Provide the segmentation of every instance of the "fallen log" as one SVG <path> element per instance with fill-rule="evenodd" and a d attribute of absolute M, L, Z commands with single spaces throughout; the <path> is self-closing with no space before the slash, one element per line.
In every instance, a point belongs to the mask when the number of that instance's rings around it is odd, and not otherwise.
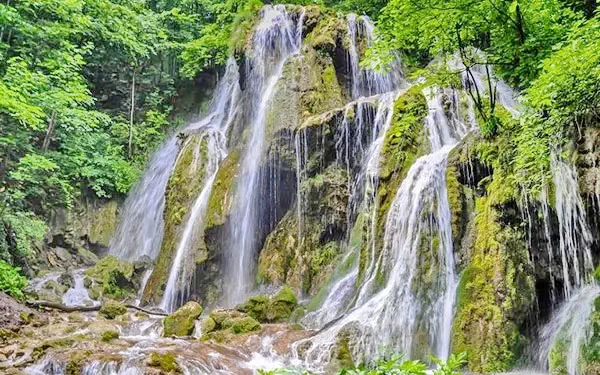
<path fill-rule="evenodd" d="M 66 312 L 92 312 L 101 310 L 101 305 L 87 306 L 67 306 L 59 303 L 55 303 L 46 301 L 37 301 L 29 300 L 31 301 L 26 301 L 26 305 L 30 307 L 37 308 L 43 308 L 59 310 Z M 167 316 L 168 314 L 160 312 L 151 311 L 134 305 L 129 304 L 125 304 L 125 308 L 132 309 L 151 315 L 162 316 Z"/>

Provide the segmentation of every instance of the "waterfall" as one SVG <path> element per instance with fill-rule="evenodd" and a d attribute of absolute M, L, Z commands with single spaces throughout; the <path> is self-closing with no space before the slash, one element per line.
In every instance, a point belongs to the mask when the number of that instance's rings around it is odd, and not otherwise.
<path fill-rule="evenodd" d="M 555 203 L 559 226 L 560 241 L 559 246 L 563 277 L 563 289 L 565 297 L 569 298 L 574 288 L 578 288 L 585 283 L 593 266 L 591 251 L 592 236 L 587 224 L 585 208 L 578 189 L 577 174 L 573 167 L 559 159 L 556 155 L 551 154 L 551 167 L 555 189 Z"/>
<path fill-rule="evenodd" d="M 90 298 L 89 294 L 84 282 L 84 273 L 85 269 L 79 269 L 72 272 L 73 281 L 74 285 L 69 289 L 65 293 L 62 298 L 63 304 L 66 306 L 86 306 L 93 305 L 97 303 Z"/>
<path fill-rule="evenodd" d="M 372 46 L 374 25 L 368 17 L 349 14 L 346 18 L 349 37 L 348 58 L 348 68 L 351 84 L 351 97 L 356 100 L 345 107 L 344 116 L 334 135 L 337 163 L 346 169 L 348 184 L 347 226 L 348 230 L 346 242 L 350 242 L 350 232 L 355 218 L 361 214 L 365 215 L 367 222 L 367 248 L 371 249 L 371 254 L 375 253 L 376 200 L 379 178 L 379 168 L 380 154 L 385 134 L 392 121 L 394 103 L 399 94 L 397 90 L 406 84 L 402 79 L 399 58 L 395 62 L 388 73 L 384 73 L 360 67 L 362 41 L 366 47 Z M 311 327 L 319 327 L 343 313 L 355 292 L 355 284 L 358 274 L 358 264 L 354 264 L 350 271 L 333 277 L 334 282 L 329 288 L 326 298 L 318 310 L 311 312 L 303 319 L 303 323 Z M 302 181 L 307 177 L 304 168 L 308 162 L 306 135 L 304 130 L 296 133 L 295 141 L 297 181 L 298 246 L 302 246 L 303 226 L 303 207 L 305 199 L 302 193 Z M 376 97 L 377 105 L 374 117 L 368 116 L 368 106 Z M 341 263 L 345 264 L 348 258 L 359 249 L 353 249 L 347 244 L 348 249 L 345 258 Z M 361 166 L 359 172 L 353 174 L 353 164 Z M 361 140 L 369 133 L 370 137 L 365 145 Z"/>
<path fill-rule="evenodd" d="M 177 139 L 175 134 L 166 140 L 153 155 L 150 160 L 146 171 L 142 178 L 128 195 L 123 208 L 119 225 L 109 244 L 109 253 L 127 261 L 133 261 L 142 256 L 146 255 L 153 259 L 157 257 L 162 242 L 164 227 L 164 220 L 162 215 L 165 203 L 165 190 L 178 153 Z"/>
<path fill-rule="evenodd" d="M 226 70 L 225 75 L 218 87 L 207 115 L 200 121 L 188 126 L 187 130 L 191 132 L 200 133 L 197 148 L 194 154 L 194 159 L 190 168 L 196 168 L 203 163 L 204 169 L 202 186 L 186 218 L 181 237 L 178 242 L 161 303 L 161 309 L 171 312 L 184 303 L 189 295 L 189 285 L 192 274 L 190 264 L 194 264 L 195 260 L 191 259 L 193 246 L 198 240 L 197 234 L 202 232 L 204 223 L 204 217 L 213 185 L 220 163 L 226 156 L 226 134 L 237 113 L 238 105 L 239 88 L 238 84 L 239 76 L 237 65 L 234 59 L 230 57 Z M 201 152 L 201 147 L 205 147 L 205 152 Z M 203 156 L 207 160 L 200 160 Z"/>
<path fill-rule="evenodd" d="M 276 85 L 282 73 L 284 63 L 291 56 L 300 52 L 304 12 L 296 20 L 293 14 L 288 13 L 284 5 L 264 6 L 261 12 L 261 16 L 251 41 L 247 63 L 247 70 L 249 74 L 247 81 L 252 113 L 251 114 L 250 133 L 241 167 L 241 175 L 238 180 L 235 201 L 230 220 L 225 267 L 225 302 L 229 305 L 233 305 L 243 300 L 251 287 L 256 252 L 258 247 L 257 238 L 258 223 L 261 219 L 257 212 L 260 177 L 260 165 L 263 154 L 265 131 L 265 117 Z"/>
<path fill-rule="evenodd" d="M 456 281 L 453 254 L 450 211 L 445 182 L 447 158 L 449 153 L 457 143 L 474 125 L 460 113 L 458 93 L 454 90 L 427 89 L 423 92 L 427 98 L 429 110 L 426 122 L 432 152 L 419 158 L 411 167 L 396 194 L 388 214 L 385 226 L 384 244 L 374 274 L 385 275 L 386 281 L 382 289 L 376 292 L 372 285 L 374 278 L 369 279 L 363 284 L 359 293 L 361 303 L 356 303 L 353 309 L 313 337 L 295 344 L 294 349 L 302 348 L 304 361 L 310 367 L 329 362 L 333 347 L 342 333 L 349 332 L 350 348 L 355 359 L 371 359 L 376 356 L 379 345 L 386 345 L 406 353 L 410 358 L 413 353 L 413 341 L 419 324 L 424 327 L 434 354 L 443 359 L 448 358 Z M 415 288 L 418 278 L 419 249 L 428 232 L 437 235 L 439 241 L 425 241 L 432 253 L 432 263 L 437 266 L 439 272 L 430 288 Z"/>
<path fill-rule="evenodd" d="M 374 26 L 371 20 L 366 16 L 359 16 L 350 13 L 347 17 L 347 25 L 349 37 L 348 58 L 348 66 L 351 77 L 352 91 L 351 89 L 352 98 L 355 99 L 391 91 L 398 87 L 401 82 L 401 72 L 399 58 L 394 62 L 387 73 L 381 73 L 375 70 L 369 69 L 365 69 L 360 66 L 361 54 L 367 48 L 371 47 L 373 42 Z M 366 43 L 361 47 L 361 41 Z"/>
<path fill-rule="evenodd" d="M 218 129 L 209 128 L 202 134 L 202 138 L 199 143 L 199 147 L 206 143 L 206 155 L 204 177 L 203 185 L 192 207 L 185 223 L 183 233 L 177 247 L 161 303 L 162 310 L 170 312 L 173 311 L 184 303 L 189 295 L 189 282 L 191 278 L 190 268 L 185 265 L 194 262 L 190 257 L 192 249 L 196 239 L 196 234 L 200 232 L 203 226 L 204 216 L 212 188 L 218 169 L 219 163 L 226 155 L 226 149 L 225 145 L 226 141 L 224 134 Z"/>
<path fill-rule="evenodd" d="M 539 365 L 543 368 L 547 368 L 554 349 L 563 352 L 555 355 L 562 355 L 565 359 L 565 370 L 568 375 L 583 375 L 579 367 L 579 362 L 581 358 L 580 350 L 585 343 L 592 328 L 591 321 L 591 315 L 594 309 L 594 302 L 600 295 L 600 286 L 593 284 L 584 287 L 572 294 L 571 298 L 565 302 L 547 325 L 542 329 L 540 337 L 540 344 L 537 353 L 537 358 Z"/>
<path fill-rule="evenodd" d="M 109 244 L 109 253 L 127 261 L 133 261 L 145 255 L 155 260 L 161 247 L 164 231 L 164 219 L 162 214 L 165 207 L 165 194 L 167 185 L 176 161 L 179 150 L 177 132 L 167 139 L 152 156 L 145 173 L 140 181 L 129 194 L 125 202 L 118 227 Z M 232 110 L 239 94 L 239 77 L 237 65 L 234 59 L 230 58 L 227 64 L 226 71 L 216 90 L 208 117 L 219 115 L 219 111 Z M 186 125 L 181 131 L 191 131 L 205 125 L 206 119 Z"/>
<path fill-rule="evenodd" d="M 348 185 L 353 187 L 350 192 L 349 207 L 348 211 L 350 217 L 352 212 L 360 211 L 366 219 L 365 227 L 367 227 L 366 246 L 374 260 L 376 250 L 375 245 L 377 205 L 377 191 L 379 183 L 379 172 L 380 156 L 385 134 L 392 121 L 394 103 L 400 92 L 389 92 L 379 96 L 378 104 L 372 124 L 372 130 L 373 138 L 363 159 L 363 166 L 354 183 Z M 355 285 L 358 274 L 358 264 L 355 264 L 352 270 L 345 275 L 341 275 L 337 281 L 332 285 L 321 307 L 316 311 L 310 313 L 303 319 L 303 323 L 311 327 L 320 327 L 343 313 L 355 290 Z M 350 248 L 346 257 L 359 250 Z M 346 260 L 340 263 L 345 264 Z"/>

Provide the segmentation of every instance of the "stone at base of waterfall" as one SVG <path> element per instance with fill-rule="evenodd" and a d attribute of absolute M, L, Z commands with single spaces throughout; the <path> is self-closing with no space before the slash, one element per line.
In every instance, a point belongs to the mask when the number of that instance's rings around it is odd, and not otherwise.
<path fill-rule="evenodd" d="M 172 353 L 164 353 L 152 352 L 148 358 L 146 362 L 150 369 L 145 373 L 152 374 L 156 373 L 159 374 L 181 374 L 182 371 L 176 360 L 176 356 Z"/>
<path fill-rule="evenodd" d="M 259 331 L 261 329 L 261 325 L 256 319 L 237 310 L 216 310 L 211 312 L 210 316 L 204 319 L 201 324 L 202 334 L 202 340 L 213 340 L 217 342 L 227 342 L 231 340 L 233 336 L 243 334 Z"/>
<path fill-rule="evenodd" d="M 283 322 L 288 320 L 298 305 L 296 297 L 291 287 L 285 285 L 278 293 L 272 296 L 264 295 L 259 295 L 250 297 L 247 302 L 237 307 L 238 310 L 247 314 L 262 323 L 266 323 Z"/>
<path fill-rule="evenodd" d="M 99 312 L 103 316 L 107 319 L 113 319 L 126 313 L 127 309 L 123 303 L 116 301 L 108 299 L 103 304 Z"/>
<path fill-rule="evenodd" d="M 189 336 L 193 334 L 195 320 L 202 314 L 203 308 L 196 302 L 190 301 L 173 313 L 167 316 L 163 321 L 164 329 L 163 335 L 166 337 L 177 336 Z"/>

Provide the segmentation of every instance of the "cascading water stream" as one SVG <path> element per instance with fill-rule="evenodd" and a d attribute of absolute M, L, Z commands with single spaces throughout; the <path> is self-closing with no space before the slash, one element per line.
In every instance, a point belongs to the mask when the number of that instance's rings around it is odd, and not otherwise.
<path fill-rule="evenodd" d="M 171 312 L 184 303 L 189 295 L 189 282 L 191 277 L 189 267 L 186 267 L 186 263 L 193 262 L 190 258 L 190 253 L 194 243 L 195 236 L 199 231 L 203 225 L 205 213 L 215 177 L 218 170 L 219 162 L 226 156 L 225 137 L 218 129 L 208 128 L 202 135 L 202 139 L 199 143 L 199 147 L 206 141 L 206 155 L 203 186 L 190 211 L 180 240 L 177 247 L 161 303 L 161 307 L 164 311 Z"/>
<path fill-rule="evenodd" d="M 349 206 L 356 206 L 356 208 L 349 207 L 348 212 L 357 211 L 362 213 L 366 219 L 365 226 L 367 227 L 366 246 L 370 251 L 373 258 L 375 257 L 375 233 L 377 206 L 376 198 L 379 181 L 379 164 L 381 151 L 385 134 L 393 119 L 393 107 L 399 92 L 389 92 L 379 96 L 377 107 L 372 125 L 372 132 L 374 140 L 370 142 L 369 147 L 363 159 L 364 165 L 352 186 L 354 186 L 350 193 Z M 358 263 L 345 275 L 341 275 L 338 280 L 331 286 L 326 298 L 319 309 L 306 315 L 302 322 L 308 326 L 317 328 L 337 317 L 343 312 L 355 291 L 355 285 L 358 274 Z M 348 257 L 358 249 L 349 249 Z M 345 264 L 347 260 L 343 260 L 340 264 Z"/>
<path fill-rule="evenodd" d="M 375 70 L 365 69 L 360 66 L 361 54 L 361 49 L 369 48 L 373 44 L 374 26 L 369 17 L 365 16 L 359 16 L 350 13 L 347 17 L 347 25 L 349 37 L 348 62 L 348 66 L 351 77 L 352 91 L 352 98 L 356 99 L 392 91 L 400 85 L 401 81 L 401 72 L 399 60 L 395 61 L 387 73 L 381 73 Z M 361 47 L 361 41 L 366 42 Z"/>
<path fill-rule="evenodd" d="M 164 231 L 164 219 L 162 214 L 165 207 L 165 196 L 166 188 L 177 158 L 179 150 L 177 132 L 174 132 L 158 149 L 153 155 L 142 178 L 129 194 L 125 202 L 121 215 L 121 221 L 110 242 L 109 253 L 127 261 L 133 261 L 145 255 L 152 259 L 156 259 L 162 243 Z M 234 59 L 230 58 L 228 62 L 225 74 L 216 90 L 213 102 L 218 108 L 213 108 L 210 112 L 214 117 L 216 109 L 227 111 L 227 99 L 231 103 L 236 102 L 239 94 L 239 76 L 237 66 Z M 204 125 L 204 120 L 190 124 L 181 129 L 182 132 L 190 131 Z"/>
<path fill-rule="evenodd" d="M 591 316 L 596 299 L 600 296 L 600 287 L 595 283 L 590 283 L 593 261 L 591 253 L 592 235 L 587 222 L 585 208 L 578 189 L 577 174 L 574 168 L 553 153 L 551 157 L 551 166 L 555 195 L 555 209 L 558 220 L 559 244 L 558 248 L 562 273 L 561 277 L 555 277 L 550 270 L 550 277 L 554 287 L 555 279 L 562 278 L 565 301 L 549 322 L 540 330 L 540 339 L 537 351 L 537 364 L 542 368 L 547 368 L 553 356 L 565 358 L 566 373 L 570 375 L 579 375 L 584 374 L 579 367 L 582 348 L 588 338 L 592 328 Z M 542 208 L 545 226 L 549 227 L 546 187 L 542 195 Z M 549 259 L 552 263 L 553 253 L 549 230 L 545 230 L 548 245 Z"/>
<path fill-rule="evenodd" d="M 319 366 L 329 362 L 332 350 L 342 330 L 348 330 L 353 358 L 368 359 L 376 356 L 379 345 L 387 345 L 405 353 L 410 357 L 413 352 L 413 339 L 419 324 L 424 326 L 434 353 L 441 358 L 447 358 L 449 353 L 451 328 L 456 280 L 454 267 L 450 211 L 445 182 L 446 167 L 448 154 L 462 137 L 466 135 L 474 125 L 460 113 L 460 101 L 455 90 L 424 90 L 428 100 L 429 112 L 426 121 L 432 152 L 420 158 L 412 165 L 400 187 L 389 211 L 385 227 L 384 245 L 374 273 L 387 277 L 386 284 L 377 293 L 369 280 L 364 283 L 359 294 L 365 296 L 348 313 L 313 337 L 295 344 L 296 353 L 301 346 L 304 364 L 318 370 Z M 429 232 L 438 235 L 437 247 L 429 243 L 433 263 L 438 267 L 439 275 L 429 288 L 414 288 L 418 281 L 418 270 L 419 250 L 424 234 Z M 453 114 L 449 119 L 447 112 Z"/>
<path fill-rule="evenodd" d="M 563 355 L 566 359 L 566 373 L 569 375 L 584 375 L 580 370 L 579 365 L 581 358 L 581 349 L 587 339 L 591 329 L 591 315 L 594 309 L 594 302 L 600 295 L 600 286 L 593 284 L 585 286 L 573 293 L 570 299 L 566 302 L 563 305 L 553 317 L 549 323 L 545 325 L 540 334 L 540 342 L 537 354 L 538 365 L 542 368 L 546 368 L 550 360 L 553 351 L 556 350 L 560 353 L 554 355 Z"/>
<path fill-rule="evenodd" d="M 404 85 L 402 78 L 399 59 L 395 61 L 389 72 L 384 73 L 360 67 L 361 50 L 361 41 L 367 47 L 372 45 L 374 26 L 368 17 L 349 14 L 346 19 L 349 37 L 348 62 L 351 84 L 351 97 L 357 100 L 346 105 L 343 119 L 335 134 L 336 156 L 337 163 L 345 167 L 348 179 L 347 236 L 346 242 L 350 241 L 353 220 L 360 214 L 366 216 L 367 234 L 367 247 L 375 251 L 376 199 L 379 180 L 379 159 L 385 133 L 392 120 L 394 103 L 399 93 L 395 91 Z M 344 312 L 355 291 L 355 284 L 358 273 L 358 264 L 354 264 L 351 270 L 334 276 L 326 297 L 319 309 L 308 314 L 303 320 L 306 325 L 312 327 L 319 327 Z M 304 168 L 308 162 L 306 135 L 301 131 L 296 134 L 295 140 L 297 183 L 298 246 L 302 246 L 303 228 L 303 208 L 305 204 L 305 198 L 302 193 L 302 181 L 306 178 Z M 367 116 L 369 105 L 377 94 L 377 108 L 372 119 Z M 345 264 L 355 251 L 360 251 L 346 244 L 348 250 L 341 264 Z M 353 176 L 351 159 L 355 159 L 355 164 L 363 166 L 357 175 Z M 359 140 L 363 138 L 363 134 L 371 134 L 370 140 L 365 144 Z"/>
<path fill-rule="evenodd" d="M 551 167 L 555 189 L 555 207 L 559 224 L 560 241 L 559 246 L 562 269 L 564 295 L 568 299 L 574 290 L 582 286 L 589 278 L 589 274 L 593 267 L 593 262 L 591 252 L 592 235 L 587 223 L 585 208 L 578 189 L 577 174 L 574 168 L 552 154 L 551 159 Z"/>
<path fill-rule="evenodd" d="M 145 173 L 142 178 L 129 194 L 123 208 L 119 225 L 110 242 L 109 252 L 123 260 L 133 261 L 142 256 L 146 255 L 153 259 L 157 256 L 162 242 L 164 227 L 164 219 L 161 213 L 164 211 L 166 187 L 178 153 L 177 137 L 173 135 L 166 140 L 152 156 Z"/>
<path fill-rule="evenodd" d="M 294 19 L 294 15 L 287 12 L 283 5 L 265 6 L 261 12 L 261 17 L 252 39 L 247 64 L 249 75 L 247 81 L 250 98 L 257 98 L 251 101 L 251 118 L 250 133 L 241 167 L 241 174 L 237 182 L 236 196 L 229 227 L 230 233 L 228 241 L 225 269 L 225 301 L 227 305 L 233 305 L 242 301 L 251 288 L 257 244 L 257 222 L 261 220 L 257 212 L 258 198 L 265 131 L 265 117 L 277 83 L 281 76 L 284 64 L 289 57 L 300 52 L 304 12 L 299 15 L 299 19 Z"/>
<path fill-rule="evenodd" d="M 198 143 L 190 168 L 197 168 L 202 164 L 204 169 L 202 186 L 186 219 L 182 234 L 177 246 L 161 303 L 161 308 L 166 311 L 173 311 L 185 302 L 189 294 L 189 285 L 191 277 L 191 269 L 185 264 L 195 264 L 190 258 L 197 234 L 202 232 L 205 214 L 212 188 L 220 163 L 227 154 L 226 145 L 226 133 L 235 117 L 238 109 L 239 83 L 239 74 L 237 65 L 234 59 L 230 57 L 224 77 L 216 91 L 211 107 L 207 116 L 202 120 L 189 126 L 187 131 L 200 132 Z"/>

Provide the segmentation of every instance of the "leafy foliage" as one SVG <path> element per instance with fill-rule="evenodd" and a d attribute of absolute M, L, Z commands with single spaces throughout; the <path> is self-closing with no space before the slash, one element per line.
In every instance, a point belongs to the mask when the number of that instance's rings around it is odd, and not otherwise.
<path fill-rule="evenodd" d="M 361 365 L 353 369 L 348 369 L 338 372 L 338 375 L 424 375 L 429 373 L 427 365 L 421 361 L 415 360 L 405 360 L 403 354 L 394 353 L 380 358 L 367 365 Z M 460 375 L 459 369 L 463 367 L 466 362 L 466 353 L 452 354 L 446 362 L 433 357 L 431 359 L 439 367 L 431 372 L 434 375 Z M 259 374 L 264 375 L 311 375 L 304 370 L 288 369 L 269 370 L 259 370 Z"/>
<path fill-rule="evenodd" d="M 20 274 L 20 269 L 12 266 L 6 262 L 0 259 L 0 289 L 15 298 L 22 300 L 25 296 L 23 290 L 28 284 L 27 280 L 24 276 Z"/>

